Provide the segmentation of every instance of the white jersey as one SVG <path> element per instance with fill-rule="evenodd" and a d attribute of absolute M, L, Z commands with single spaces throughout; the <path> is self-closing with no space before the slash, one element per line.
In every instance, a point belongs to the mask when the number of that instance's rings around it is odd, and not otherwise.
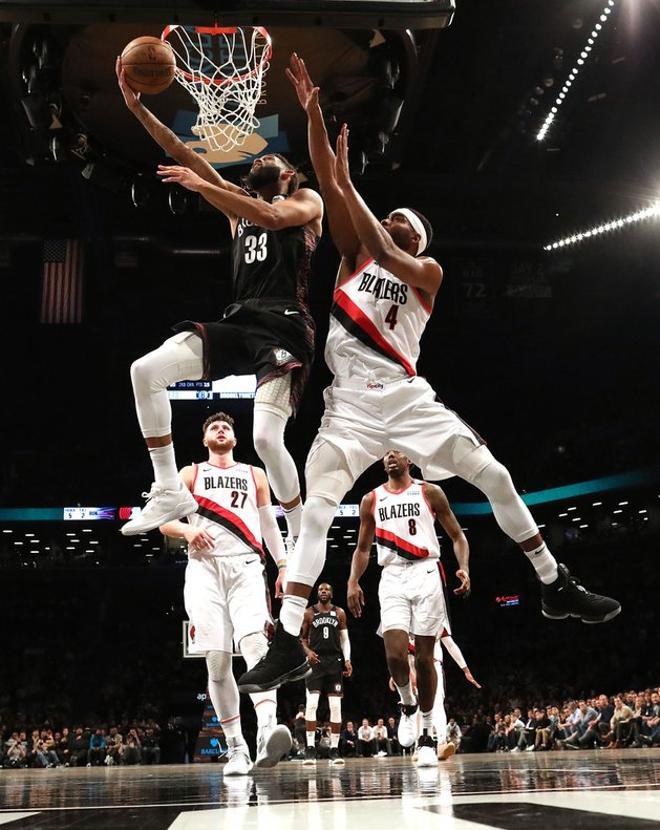
<path fill-rule="evenodd" d="M 198 504 L 197 512 L 188 518 L 193 527 L 204 527 L 215 540 L 214 548 L 204 553 L 214 556 L 232 556 L 257 553 L 264 558 L 257 500 L 257 489 L 252 465 L 237 463 L 225 469 L 206 462 L 194 465 L 194 477 L 191 491 Z"/>
<path fill-rule="evenodd" d="M 328 366 L 337 378 L 365 378 L 369 380 L 388 380 L 416 375 L 416 365 L 420 350 L 420 340 L 433 308 L 420 290 L 409 285 L 390 273 L 371 258 L 359 266 L 355 273 L 335 288 L 330 316 L 329 334 L 326 342 L 325 359 Z"/>
<path fill-rule="evenodd" d="M 424 494 L 422 481 L 413 480 L 409 486 L 399 491 L 390 491 L 384 484 L 374 490 L 373 510 L 375 522 L 375 537 L 378 555 L 378 564 L 384 566 L 407 561 L 439 560 L 440 548 L 435 531 L 435 516 Z"/>

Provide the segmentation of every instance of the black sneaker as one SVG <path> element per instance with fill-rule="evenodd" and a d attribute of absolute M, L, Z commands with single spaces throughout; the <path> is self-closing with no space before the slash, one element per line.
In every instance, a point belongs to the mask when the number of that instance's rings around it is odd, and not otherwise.
<path fill-rule="evenodd" d="M 317 756 L 316 748 L 312 746 L 306 746 L 304 759 L 303 760 L 303 766 L 311 766 L 316 764 Z"/>
<path fill-rule="evenodd" d="M 565 564 L 558 564 L 558 578 L 550 585 L 542 584 L 542 615 L 550 619 L 564 619 L 570 616 L 580 618 L 583 622 L 592 624 L 606 622 L 617 616 L 621 610 L 621 604 L 614 599 L 589 592 L 576 578 L 571 576 Z"/>
<path fill-rule="evenodd" d="M 278 688 L 284 683 L 296 681 L 305 678 L 312 672 L 299 639 L 285 631 L 282 625 L 278 622 L 275 628 L 273 639 L 265 656 L 250 670 L 244 673 L 238 680 L 238 688 L 241 693 L 254 693 L 272 690 Z"/>

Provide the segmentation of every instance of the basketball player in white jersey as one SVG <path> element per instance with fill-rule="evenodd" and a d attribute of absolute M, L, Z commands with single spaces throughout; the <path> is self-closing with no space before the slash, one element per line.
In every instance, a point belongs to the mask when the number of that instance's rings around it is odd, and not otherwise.
<path fill-rule="evenodd" d="M 220 320 L 205 322 L 183 321 L 174 327 L 176 334 L 132 364 L 131 375 L 138 419 L 154 471 L 154 482 L 143 510 L 120 529 L 124 535 L 139 534 L 194 512 L 196 505 L 187 489 L 179 482 L 171 429 L 172 414 L 166 387 L 178 381 L 221 378 L 233 374 L 257 375 L 253 433 L 255 448 L 265 466 L 274 493 L 285 512 L 291 543 L 299 535 L 301 510 L 300 488 L 296 466 L 284 443 L 284 429 L 302 394 L 314 354 L 314 326 L 306 299 L 312 254 L 321 235 L 323 207 L 320 196 L 309 188 L 299 188 L 296 169 L 280 154 L 267 154 L 255 160 L 245 183 L 249 191 L 224 179 L 201 155 L 193 151 L 145 107 L 128 85 L 118 57 L 116 68 L 119 86 L 127 106 L 160 147 L 179 164 L 159 167 L 162 180 L 195 191 L 228 218 L 232 235 L 233 299 Z"/>
<path fill-rule="evenodd" d="M 353 555 L 347 593 L 348 607 L 359 619 L 365 602 L 359 580 L 368 566 L 371 548 L 375 538 L 379 563 L 383 568 L 379 588 L 381 628 L 389 671 L 400 697 L 399 744 L 405 748 L 412 746 L 417 738 L 417 708 L 422 712 L 421 736 L 418 743 L 418 766 L 431 766 L 437 764 L 436 750 L 432 739 L 433 713 L 438 679 L 434 665 L 434 650 L 438 636 L 449 626 L 439 566 L 440 549 L 435 529 L 436 518 L 451 540 L 459 568 L 456 573 L 460 583 L 456 595 L 466 595 L 470 589 L 469 566 L 469 548 L 467 540 L 440 487 L 413 479 L 409 472 L 410 460 L 402 453 L 392 449 L 382 459 L 389 480 L 363 497 L 360 507 L 360 527 L 357 547 Z M 414 637 L 418 700 L 412 689 L 408 659 L 409 637 Z"/>
<path fill-rule="evenodd" d="M 181 477 L 196 503 L 197 511 L 185 522 L 175 520 L 160 527 L 161 533 L 172 538 L 184 538 L 188 543 L 188 561 L 185 578 L 184 599 L 190 622 L 190 652 L 206 654 L 209 694 L 228 742 L 228 761 L 224 769 L 224 775 L 248 774 L 252 765 L 240 724 L 238 689 L 232 671 L 233 642 L 250 668 L 267 652 L 267 631 L 272 625 L 263 559 L 262 539 L 280 570 L 275 590 L 280 597 L 286 565 L 284 544 L 272 510 L 268 480 L 263 470 L 234 460 L 233 451 L 236 444 L 232 417 L 220 412 L 208 417 L 203 426 L 203 442 L 208 451 L 208 461 L 182 468 Z M 256 767 L 273 767 L 289 750 L 292 743 L 289 730 L 276 722 L 276 693 L 272 691 L 252 695 L 258 724 Z"/>
<path fill-rule="evenodd" d="M 308 597 L 325 561 L 327 532 L 339 503 L 361 473 L 391 447 L 402 451 L 421 469 L 425 479 L 438 480 L 456 475 L 475 485 L 488 498 L 499 527 L 523 549 L 541 582 L 542 614 L 550 619 L 579 618 L 586 623 L 602 623 L 615 617 L 622 607 L 616 600 L 588 592 L 550 553 L 530 512 L 516 490 L 508 470 L 496 460 L 481 438 L 455 413 L 439 401 L 427 381 L 415 373 L 421 337 L 434 306 L 444 273 L 436 260 L 425 254 L 433 236 L 429 221 L 412 208 L 398 208 L 379 221 L 364 202 L 351 180 L 348 159 L 348 130 L 344 124 L 338 139 L 336 156 L 330 145 L 315 89 L 301 60 L 294 55 L 288 75 L 308 116 L 309 150 L 327 210 L 331 233 L 342 258 L 334 292 L 325 359 L 335 378 L 325 393 L 325 413 L 306 462 L 306 501 L 300 537 L 288 565 L 288 580 L 278 627 L 268 656 L 239 680 L 239 688 L 245 691 L 275 687 L 301 671 L 305 656 L 297 639 Z"/>

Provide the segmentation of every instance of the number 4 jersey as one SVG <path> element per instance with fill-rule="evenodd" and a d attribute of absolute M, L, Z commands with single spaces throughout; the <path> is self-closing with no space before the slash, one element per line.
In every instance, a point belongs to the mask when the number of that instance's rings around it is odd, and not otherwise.
<path fill-rule="evenodd" d="M 425 560 L 437 560 L 441 554 L 435 530 L 435 516 L 423 492 L 423 481 L 413 480 L 409 486 L 399 491 L 391 491 L 384 484 L 374 490 L 373 509 L 375 524 L 375 538 L 378 556 L 378 565 L 385 566 L 405 561 L 414 562 Z"/>
<path fill-rule="evenodd" d="M 337 378 L 361 376 L 370 379 L 389 379 L 416 375 L 416 364 L 420 350 L 420 339 L 433 309 L 421 291 L 405 283 L 379 265 L 373 258 L 364 263 L 334 291 L 325 355 L 326 363 Z"/>
<path fill-rule="evenodd" d="M 213 556 L 232 556 L 254 553 L 263 558 L 264 554 L 262 545 L 255 478 L 251 465 L 239 463 L 223 468 L 205 462 L 194 465 L 193 495 L 198 504 L 197 512 L 188 518 L 192 526 L 205 528 L 215 540 L 214 548 L 204 553 Z"/>

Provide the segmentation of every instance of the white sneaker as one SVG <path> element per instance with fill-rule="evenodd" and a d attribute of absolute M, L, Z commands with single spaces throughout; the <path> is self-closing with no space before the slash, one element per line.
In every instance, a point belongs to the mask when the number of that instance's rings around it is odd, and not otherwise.
<path fill-rule="evenodd" d="M 416 765 L 420 768 L 427 767 L 438 767 L 438 758 L 434 747 L 425 745 L 419 747 L 417 755 Z"/>
<path fill-rule="evenodd" d="M 516 746 L 510 751 L 513 753 L 517 753 L 521 751 L 520 747 Z"/>
<path fill-rule="evenodd" d="M 417 719 L 418 704 L 410 705 L 405 705 L 399 702 L 400 716 L 397 733 L 398 741 L 401 747 L 408 748 L 414 744 L 418 736 Z"/>
<path fill-rule="evenodd" d="M 532 746 L 534 745 L 527 747 L 525 751 L 528 752 L 534 751 L 535 747 L 536 746 Z"/>
<path fill-rule="evenodd" d="M 453 742 L 449 742 L 445 744 L 438 746 L 438 750 L 437 753 L 438 759 L 443 761 L 448 759 L 453 756 L 456 752 L 456 747 Z"/>
<path fill-rule="evenodd" d="M 257 755 L 255 763 L 255 767 L 260 768 L 267 768 L 274 767 L 290 750 L 292 746 L 292 738 L 289 729 L 282 724 L 272 726 L 268 725 L 259 728 L 257 735 Z"/>
<path fill-rule="evenodd" d="M 244 742 L 229 748 L 228 755 L 228 760 L 224 767 L 223 776 L 237 776 L 248 775 L 252 769 L 253 764 L 250 758 L 247 746 Z"/>
<path fill-rule="evenodd" d="M 128 536 L 141 534 L 157 528 L 169 521 L 183 518 L 195 512 L 198 506 L 192 494 L 184 484 L 180 482 L 179 488 L 175 490 L 162 488 L 153 483 L 151 489 L 148 493 L 142 493 L 142 497 L 146 499 L 147 503 L 140 513 L 124 524 L 120 530 L 123 535 Z"/>

